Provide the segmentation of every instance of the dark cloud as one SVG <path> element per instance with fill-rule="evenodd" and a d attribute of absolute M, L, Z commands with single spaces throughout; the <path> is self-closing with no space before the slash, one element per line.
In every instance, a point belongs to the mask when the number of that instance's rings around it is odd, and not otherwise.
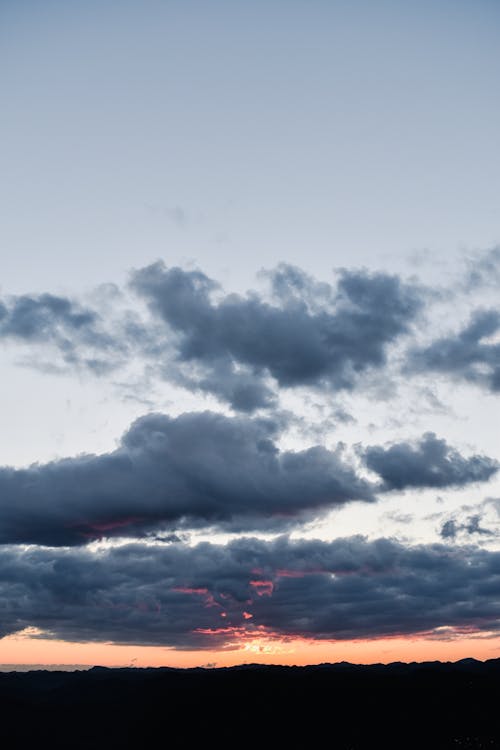
<path fill-rule="evenodd" d="M 457 525 L 455 519 L 448 519 L 442 526 L 440 532 L 440 536 L 444 539 L 454 539 L 457 534 Z"/>
<path fill-rule="evenodd" d="M 430 488 L 463 487 L 472 483 L 486 481 L 498 471 L 499 465 L 495 460 L 483 455 L 474 455 L 466 459 L 457 451 L 448 445 L 445 440 L 437 438 L 434 433 L 426 433 L 417 443 L 399 442 L 387 448 L 379 446 L 368 446 L 362 453 L 367 467 L 380 476 L 384 483 L 382 490 L 389 491 L 410 488 Z"/>
<path fill-rule="evenodd" d="M 500 343 L 490 339 L 500 333 L 500 312 L 491 308 L 490 310 L 475 310 L 467 325 L 460 331 L 438 339 L 428 346 L 411 350 L 406 368 L 410 372 L 437 372 L 452 376 L 456 379 L 478 384 L 494 392 L 500 391 Z"/>
<path fill-rule="evenodd" d="M 425 633 L 440 634 L 435 628 L 449 628 L 468 632 L 498 630 L 500 619 L 500 553 L 468 547 L 429 545 L 409 547 L 391 540 L 368 541 L 360 536 L 327 542 L 281 538 L 271 542 L 243 538 L 224 546 L 203 543 L 196 546 L 172 545 L 167 547 L 132 544 L 92 553 L 87 549 L 0 548 L 0 597 L 2 604 L 2 636 L 31 626 L 42 629 L 50 637 L 74 641 L 104 641 L 196 648 L 230 647 L 251 638 L 272 637 L 281 638 L 344 639 Z"/>
<path fill-rule="evenodd" d="M 15 341 L 33 345 L 45 344 L 55 346 L 67 365 L 83 366 L 99 374 L 113 366 L 112 359 L 105 355 L 113 353 L 114 356 L 121 347 L 115 338 L 103 330 L 102 322 L 96 311 L 83 307 L 67 298 L 48 294 L 34 296 L 24 295 L 10 298 L 4 302 L 0 302 L 0 339 Z M 38 366 L 57 368 L 52 364 L 43 365 L 38 362 Z"/>
<path fill-rule="evenodd" d="M 277 400 L 276 394 L 272 390 L 258 373 L 245 370 L 236 371 L 232 364 L 226 360 L 220 359 L 213 363 L 212 367 L 199 373 L 194 377 L 192 367 L 188 373 L 168 368 L 168 377 L 174 382 L 190 390 L 197 390 L 211 394 L 223 401 L 228 401 L 236 411 L 251 413 L 260 408 L 271 408 L 276 406 Z"/>
<path fill-rule="evenodd" d="M 482 518 L 481 514 L 472 514 L 466 518 L 464 522 L 460 522 L 457 518 L 451 518 L 444 522 L 440 531 L 440 536 L 444 539 L 448 539 L 453 540 L 460 534 L 472 535 L 475 534 L 482 536 L 495 536 L 495 532 L 481 525 Z"/>
<path fill-rule="evenodd" d="M 371 485 L 359 477 L 343 459 L 341 446 L 334 452 L 319 446 L 299 451 L 280 451 L 276 444 L 279 425 L 276 421 L 226 417 L 215 413 L 185 413 L 176 418 L 154 413 L 137 420 L 124 435 L 119 446 L 114 452 L 98 456 L 84 455 L 22 469 L 0 468 L 0 543 L 34 543 L 50 545 L 82 544 L 92 538 L 107 536 L 133 536 L 140 533 L 203 525 L 233 529 L 279 528 L 352 500 L 374 501 Z"/>
<path fill-rule="evenodd" d="M 24 295 L 12 298 L 9 307 L 2 303 L 0 310 L 0 335 L 14 337 L 27 340 L 49 340 L 63 332 L 88 330 L 92 328 L 97 320 L 94 312 L 79 308 L 76 304 L 65 298 L 47 294 L 43 294 L 36 297 Z"/>
<path fill-rule="evenodd" d="M 209 391 L 231 403 L 234 408 L 250 411 L 269 404 L 273 394 L 267 381 L 271 376 L 280 387 L 309 386 L 352 390 L 361 375 L 386 363 L 387 347 L 408 330 L 422 304 L 421 295 L 417 288 L 404 284 L 397 276 L 342 270 L 336 286 L 316 282 L 299 269 L 284 265 L 267 274 L 272 285 L 272 303 L 253 293 L 244 296 L 222 294 L 218 284 L 199 271 L 186 271 L 159 262 L 135 272 L 131 287 L 149 302 L 151 310 L 165 322 L 176 341 L 176 368 L 190 365 L 184 377 L 184 385 Z M 172 364 L 164 369 L 167 376 L 172 377 Z M 202 369 L 195 377 L 193 367 Z"/>
<path fill-rule="evenodd" d="M 224 293 L 218 284 L 200 271 L 187 271 L 158 262 L 132 273 L 131 287 L 147 304 L 152 315 L 146 323 L 113 285 L 104 285 L 90 307 L 65 297 L 49 294 L 13 296 L 0 301 L 0 340 L 23 343 L 32 349 L 22 363 L 49 372 L 71 367 L 84 368 L 100 375 L 117 369 L 133 361 L 142 368 L 144 381 L 153 375 L 190 390 L 210 394 L 241 412 L 251 413 L 261 408 L 275 408 L 280 389 L 304 387 L 338 392 L 368 386 L 387 365 L 387 356 L 400 337 L 410 332 L 431 290 L 403 282 L 398 276 L 364 271 L 340 270 L 334 284 L 319 282 L 298 268 L 283 264 L 263 275 L 269 284 L 267 296 L 253 291 L 243 295 Z M 409 348 L 404 367 L 406 374 L 437 372 L 496 391 L 500 390 L 500 313 L 497 309 L 477 310 L 463 329 L 446 335 L 425 346 Z M 478 274 L 490 276 L 500 254 L 497 248 L 476 264 L 469 283 L 479 285 Z M 428 398 L 433 408 L 443 408 L 428 390 Z M 55 348 L 61 357 L 54 360 L 49 347 Z"/>
<path fill-rule="evenodd" d="M 279 420 L 228 417 L 210 412 L 193 412 L 173 418 L 160 414 L 151 414 L 137 420 L 123 436 L 117 450 L 103 455 L 83 455 L 21 469 L 0 468 L 0 543 L 29 543 L 53 546 L 83 544 L 93 539 L 117 536 L 126 537 L 149 536 L 163 540 L 176 531 L 202 527 L 217 528 L 229 531 L 255 530 L 276 531 L 311 519 L 354 500 L 373 502 L 376 493 L 410 488 L 463 486 L 471 482 L 486 481 L 498 468 L 498 463 L 484 455 L 466 458 L 430 433 L 417 444 L 399 443 L 388 448 L 372 446 L 361 452 L 367 467 L 381 477 L 382 483 L 376 484 L 362 479 L 343 457 L 343 444 L 331 451 L 319 445 L 299 451 L 280 450 L 277 445 L 282 425 Z"/>

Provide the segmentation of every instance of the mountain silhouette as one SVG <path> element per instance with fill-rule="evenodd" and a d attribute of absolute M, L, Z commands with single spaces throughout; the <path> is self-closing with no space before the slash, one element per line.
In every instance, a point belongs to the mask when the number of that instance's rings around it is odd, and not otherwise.
<path fill-rule="evenodd" d="M 358 665 L 345 662 L 303 667 L 248 665 L 218 669 L 120 668 L 94 667 L 85 672 L 42 671 L 0 673 L 1 735 L 5 748 L 29 748 L 41 746 L 79 750 L 85 748 L 192 748 L 208 744 L 223 747 L 244 742 L 261 748 L 295 746 L 341 750 L 371 750 L 375 748 L 500 748 L 500 715 L 498 711 L 500 680 L 500 658 L 483 662 L 465 658 L 457 662 L 437 662 Z"/>

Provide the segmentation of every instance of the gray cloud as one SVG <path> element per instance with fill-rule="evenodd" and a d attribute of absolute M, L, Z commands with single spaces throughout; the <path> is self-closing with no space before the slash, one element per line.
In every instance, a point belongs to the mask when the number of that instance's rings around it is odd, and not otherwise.
<path fill-rule="evenodd" d="M 0 548 L 0 597 L 2 604 L 2 636 L 33 625 L 52 637 L 73 641 L 104 641 L 196 648 L 229 647 L 248 639 L 266 636 L 282 638 L 346 639 L 432 632 L 441 627 L 475 631 L 499 630 L 500 553 L 468 547 L 450 547 L 438 544 L 409 547 L 391 540 L 368 541 L 360 536 L 330 541 L 278 539 L 270 543 L 244 537 L 225 546 L 211 544 L 156 546 L 132 544 L 92 553 L 87 549 Z"/>
<path fill-rule="evenodd" d="M 489 479 L 499 466 L 485 455 L 466 458 L 430 433 L 416 445 L 401 442 L 388 448 L 371 446 L 360 453 L 367 467 L 379 475 L 383 483 L 372 483 L 360 477 L 344 458 L 342 443 L 333 451 L 319 445 L 300 451 L 281 451 L 276 444 L 282 425 L 278 420 L 229 417 L 209 412 L 192 412 L 173 418 L 160 414 L 151 414 L 137 420 L 123 436 L 117 450 L 103 455 L 83 455 L 21 469 L 0 468 L 0 543 L 29 543 L 53 546 L 84 544 L 93 539 L 107 537 L 164 536 L 183 529 L 210 527 L 231 531 L 255 530 L 278 531 L 317 517 L 333 508 L 355 501 L 374 502 L 377 493 L 414 487 L 454 487 Z"/>
<path fill-rule="evenodd" d="M 90 539 L 105 536 L 132 536 L 149 531 L 204 525 L 236 530 L 285 527 L 291 523 L 353 500 L 374 501 L 372 486 L 358 476 L 343 459 L 341 448 L 331 451 L 319 446 L 296 452 L 279 450 L 275 442 L 279 427 L 277 421 L 227 417 L 214 413 L 185 413 L 176 418 L 154 413 L 137 420 L 124 435 L 119 446 L 114 452 L 98 456 L 86 455 L 22 469 L 0 468 L 0 543 L 31 543 L 51 545 L 83 544 Z"/>
<path fill-rule="evenodd" d="M 184 385 L 210 391 L 227 400 L 236 408 L 249 411 L 261 406 L 267 406 L 273 397 L 266 379 L 273 377 L 280 387 L 309 386 L 352 390 L 362 374 L 386 364 L 387 347 L 408 330 L 423 303 L 418 288 L 404 284 L 397 276 L 342 270 L 335 287 L 316 282 L 299 269 L 284 265 L 269 273 L 273 295 L 272 304 L 254 293 L 243 296 L 234 294 L 223 295 L 215 282 L 199 271 L 185 271 L 179 268 L 167 268 L 159 262 L 135 272 L 131 287 L 148 302 L 153 313 L 165 322 L 176 341 L 176 367 L 189 364 L 189 375 L 184 375 Z M 197 377 L 193 377 L 193 366 L 203 369 Z M 164 370 L 167 376 L 172 377 L 171 365 Z"/>
<path fill-rule="evenodd" d="M 64 297 L 46 294 L 11 297 L 0 303 L 0 339 L 19 342 L 36 347 L 23 363 L 49 372 L 61 369 L 48 352 L 46 359 L 39 357 L 42 347 L 54 347 L 60 354 L 65 367 L 85 368 L 99 375 L 117 369 L 136 357 L 151 375 L 151 368 L 164 379 L 188 389 L 212 394 L 238 411 L 250 413 L 260 408 L 273 408 L 277 401 L 277 389 L 301 386 L 349 391 L 359 386 L 361 378 L 385 366 L 389 346 L 409 330 L 423 304 L 423 292 L 416 286 L 403 283 L 398 276 L 341 270 L 334 285 L 317 281 L 298 268 L 282 264 L 272 271 L 260 274 L 270 283 L 270 297 L 251 292 L 246 295 L 224 294 L 218 284 L 201 272 L 170 268 L 159 262 L 136 271 L 132 276 L 131 287 L 148 305 L 154 317 L 145 324 L 132 309 L 125 309 L 117 288 L 112 285 L 102 286 L 93 309 Z M 102 296 L 107 287 L 111 294 Z"/>
<path fill-rule="evenodd" d="M 280 389 L 306 387 L 337 392 L 366 387 L 387 365 L 388 353 L 402 336 L 411 332 L 430 290 L 404 283 L 398 276 L 349 270 L 340 271 L 334 284 L 319 282 L 300 269 L 283 264 L 263 274 L 271 289 L 268 297 L 253 291 L 245 295 L 225 294 L 218 284 L 200 271 L 187 271 L 158 262 L 132 273 L 131 288 L 146 302 L 153 317 L 145 323 L 113 286 L 106 298 L 91 306 L 51 294 L 13 296 L 0 301 L 0 340 L 23 343 L 34 348 L 22 363 L 50 372 L 61 368 L 50 354 L 50 346 L 57 350 L 65 367 L 84 368 L 99 375 L 113 371 L 135 359 L 144 371 L 192 391 L 208 393 L 230 404 L 236 411 L 250 413 L 260 408 L 275 408 Z M 500 334 L 500 313 L 496 309 L 476 310 L 463 329 L 442 337 L 428 345 L 409 349 L 404 367 L 406 374 L 437 372 L 458 380 L 479 384 L 495 392 L 500 389 L 500 343 L 494 338 Z M 486 273 L 498 255 L 498 250 L 489 254 L 475 270 Z"/>
<path fill-rule="evenodd" d="M 481 514 L 472 514 L 465 519 L 462 523 L 454 516 L 443 523 L 440 532 L 440 536 L 444 539 L 455 540 L 459 534 L 471 535 L 476 534 L 482 536 L 495 536 L 495 532 L 481 525 L 482 518 Z"/>
<path fill-rule="evenodd" d="M 500 344 L 487 339 L 500 333 L 500 313 L 495 309 L 475 311 L 467 325 L 459 332 L 438 339 L 428 346 L 411 350 L 406 367 L 408 372 L 437 372 L 451 376 L 456 379 L 478 384 L 494 392 L 500 391 Z"/>
<path fill-rule="evenodd" d="M 35 296 L 25 295 L 11 297 L 0 303 L 0 339 L 35 345 L 43 344 L 55 346 L 67 365 L 85 367 L 99 375 L 113 367 L 113 359 L 124 345 L 118 343 L 115 337 L 104 331 L 101 318 L 96 311 L 65 298 L 47 293 Z"/>
<path fill-rule="evenodd" d="M 437 438 L 434 433 L 426 433 L 417 443 L 399 442 L 387 448 L 379 446 L 369 446 L 361 453 L 368 468 L 379 475 L 383 481 L 383 490 L 387 491 L 411 488 L 429 488 L 462 487 L 472 483 L 486 481 L 498 471 L 499 465 L 495 460 L 483 455 L 474 455 L 466 459 L 457 451 L 448 445 L 445 440 Z"/>
<path fill-rule="evenodd" d="M 479 289 L 490 286 L 496 289 L 500 279 L 500 247 L 497 246 L 485 252 L 476 253 L 474 256 L 467 259 L 467 270 L 464 285 L 465 290 L 470 292 Z"/>
<path fill-rule="evenodd" d="M 169 366 L 164 372 L 170 380 L 190 390 L 197 390 L 214 395 L 222 401 L 228 401 L 234 410 L 247 413 L 251 413 L 260 408 L 271 408 L 277 405 L 277 395 L 266 383 L 264 378 L 254 371 L 246 370 L 236 370 L 229 360 L 219 359 L 210 367 L 197 375 L 193 377 L 193 368 L 189 367 L 189 373 Z"/>

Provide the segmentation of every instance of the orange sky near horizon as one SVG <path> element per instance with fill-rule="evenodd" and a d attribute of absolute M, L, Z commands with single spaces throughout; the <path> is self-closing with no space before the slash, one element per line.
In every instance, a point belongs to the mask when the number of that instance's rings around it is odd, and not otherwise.
<path fill-rule="evenodd" d="M 191 651 L 154 646 L 119 645 L 108 643 L 76 643 L 38 638 L 24 634 L 16 634 L 0 639 L 0 665 L 20 665 L 32 664 L 49 666 L 54 664 L 155 667 L 164 666 L 177 667 L 212 666 L 222 667 L 246 663 L 259 663 L 293 665 L 302 665 L 329 662 L 348 661 L 354 663 L 386 663 L 396 661 L 454 661 L 468 657 L 483 660 L 500 657 L 500 636 L 465 636 L 444 640 L 422 636 L 398 636 L 387 638 L 346 641 L 317 641 L 301 639 L 284 640 L 260 638 L 246 640 L 241 648 Z"/>

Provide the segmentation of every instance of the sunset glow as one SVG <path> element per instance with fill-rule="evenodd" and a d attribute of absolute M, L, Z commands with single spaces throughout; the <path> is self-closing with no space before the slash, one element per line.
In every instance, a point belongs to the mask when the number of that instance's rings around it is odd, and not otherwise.
<path fill-rule="evenodd" d="M 232 629 L 233 645 L 229 648 L 218 650 L 188 651 L 135 645 L 123 646 L 112 644 L 72 643 L 34 638 L 27 635 L 8 636 L 0 641 L 0 665 L 49 665 L 53 664 L 152 667 L 170 666 L 186 668 L 200 666 L 220 667 L 249 663 L 303 665 L 345 661 L 353 663 L 380 663 L 442 660 L 453 661 L 471 657 L 481 660 L 500 658 L 500 637 L 492 635 L 477 637 L 464 635 L 446 640 L 424 637 L 405 638 L 399 637 L 352 641 L 335 642 L 257 637 Z"/>

